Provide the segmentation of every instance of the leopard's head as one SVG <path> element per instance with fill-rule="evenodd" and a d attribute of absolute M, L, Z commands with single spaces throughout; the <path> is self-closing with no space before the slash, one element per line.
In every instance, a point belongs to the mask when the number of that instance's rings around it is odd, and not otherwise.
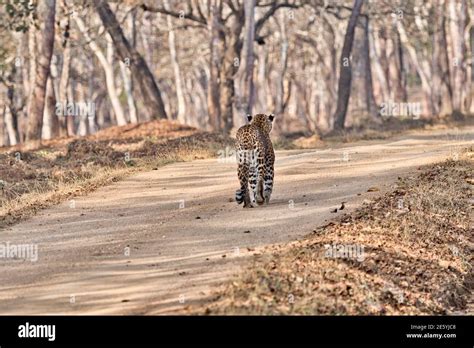
<path fill-rule="evenodd" d="M 271 132 L 274 118 L 274 114 L 264 115 L 266 114 L 257 114 L 253 116 L 249 114 L 248 113 L 247 118 L 248 120 L 251 124 L 256 126 L 264 131 L 264 132 L 269 133 Z"/>

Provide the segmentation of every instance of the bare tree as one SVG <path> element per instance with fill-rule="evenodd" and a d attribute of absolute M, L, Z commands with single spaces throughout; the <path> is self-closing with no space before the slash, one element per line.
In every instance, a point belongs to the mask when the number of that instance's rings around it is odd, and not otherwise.
<path fill-rule="evenodd" d="M 142 110 L 147 114 L 149 119 L 162 118 L 166 120 L 167 116 L 160 91 L 150 70 L 144 59 L 139 53 L 128 41 L 124 35 L 120 25 L 106 0 L 98 0 L 93 2 L 95 8 L 101 19 L 104 26 L 110 35 L 113 41 L 118 54 L 122 60 L 129 63 L 133 78 L 139 88 L 140 92 L 136 96 L 143 100 Z"/>
<path fill-rule="evenodd" d="M 90 36 L 84 22 L 77 14 L 74 19 L 79 29 L 88 43 L 92 51 L 97 57 L 104 71 L 108 94 L 113 108 L 117 123 L 120 126 L 127 124 L 124 112 L 120 102 L 116 87 L 113 63 L 114 57 L 114 48 L 111 37 L 108 34 L 107 39 L 107 52 L 105 55 L 97 44 Z"/>
<path fill-rule="evenodd" d="M 352 62 L 351 60 L 352 72 L 351 91 L 348 109 L 349 116 L 347 122 L 354 124 L 361 122 L 365 122 L 369 119 L 373 121 L 377 119 L 378 113 L 373 92 L 372 73 L 370 57 L 369 38 L 369 19 L 367 15 L 360 15 L 355 31 L 354 42 L 352 50 Z"/>
<path fill-rule="evenodd" d="M 55 137 L 59 119 L 59 136 L 84 135 L 110 126 L 147 121 L 154 118 L 174 119 L 199 128 L 229 133 L 246 122 L 245 114 L 249 112 L 276 112 L 275 133 L 323 134 L 332 130 L 364 124 L 369 120 L 386 121 L 377 117 L 377 105 L 384 103 L 423 103 L 422 118 L 466 114 L 472 106 L 472 85 L 473 19 L 472 0 L 449 0 L 371 1 L 275 0 L 182 0 L 100 0 L 92 2 L 56 0 L 62 6 L 57 6 L 54 50 L 43 95 L 35 92 L 41 66 L 40 58 L 46 46 L 38 42 L 45 26 L 29 25 L 38 17 L 18 12 L 24 5 L 11 7 L 0 5 L 0 108 L 3 116 L 5 145 L 24 143 L 29 128 L 34 124 L 33 101 L 43 98 L 42 137 Z M 54 100 L 63 107 L 78 106 L 77 102 L 92 101 L 96 107 L 96 118 L 82 118 L 53 113 Z M 26 24 L 26 32 L 18 32 L 3 24 L 9 20 Z M 85 26 L 76 25 L 74 15 L 81 16 Z M 17 4 L 17 0 L 9 0 L 5 3 Z M 84 19 L 90 14 L 90 22 Z"/>
<path fill-rule="evenodd" d="M 254 48 L 255 26 L 255 0 L 249 0 L 245 2 L 245 20 L 247 28 L 246 29 L 246 58 L 245 81 L 245 97 L 247 101 L 247 113 L 252 114 L 253 105 L 255 96 L 253 75 L 254 77 Z"/>
<path fill-rule="evenodd" d="M 32 97 L 28 109 L 28 124 L 26 141 L 34 142 L 29 146 L 36 146 L 41 140 L 41 135 L 43 119 L 43 114 L 45 103 L 46 87 L 50 71 L 50 66 L 54 43 L 55 21 L 55 0 L 39 1 L 37 9 L 39 24 L 39 30 L 37 31 L 35 40 L 37 49 L 37 63 L 35 73 L 34 85 L 32 87 Z"/>
<path fill-rule="evenodd" d="M 209 122 L 211 129 L 217 131 L 221 129 L 221 122 L 220 87 L 219 72 L 221 69 L 222 59 L 224 48 L 224 37 L 222 18 L 222 0 L 210 0 L 209 22 L 210 42 L 210 59 L 209 70 L 210 72 L 207 98 L 208 102 L 208 106 Z"/>
<path fill-rule="evenodd" d="M 137 111 L 135 103 L 133 96 L 133 87 L 131 77 L 125 63 L 119 60 L 120 71 L 124 85 L 124 89 L 126 94 L 128 107 L 129 111 L 129 116 L 130 122 L 135 124 L 138 123 L 138 118 Z"/>
<path fill-rule="evenodd" d="M 467 111 L 470 105 L 466 101 L 470 99 L 470 91 L 466 93 L 466 86 L 468 78 L 465 66 L 467 65 L 466 56 L 466 47 L 464 38 L 467 21 L 467 4 L 466 0 L 449 0 L 448 4 L 449 22 L 450 35 L 452 46 L 451 68 L 452 84 L 453 90 L 457 92 L 453 94 L 453 107 L 454 111 L 462 113 Z"/>
<path fill-rule="evenodd" d="M 422 86 L 425 96 L 425 102 L 426 106 L 425 108 L 431 115 L 435 115 L 438 111 L 432 99 L 433 87 L 430 81 L 432 80 L 432 72 L 430 64 L 426 56 L 423 56 L 419 50 L 417 50 L 413 43 L 410 40 L 403 23 L 400 19 L 396 21 L 397 27 L 400 37 L 402 43 L 406 49 L 412 62 L 415 67 L 418 74 L 421 80 Z"/>
<path fill-rule="evenodd" d="M 352 74 L 351 69 L 350 58 L 354 37 L 354 33 L 364 0 L 355 0 L 349 21 L 347 27 L 340 59 L 340 69 L 338 89 L 337 108 L 334 117 L 335 120 L 334 125 L 334 130 L 340 130 L 344 128 L 348 104 L 350 95 Z"/>
<path fill-rule="evenodd" d="M 181 75 L 181 71 L 178 59 L 176 46 L 175 31 L 173 27 L 172 18 L 169 16 L 167 16 L 168 38 L 169 48 L 172 66 L 175 78 L 176 92 L 177 99 L 178 103 L 177 120 L 181 123 L 186 123 L 186 106 L 182 81 Z M 165 8 L 169 9 L 169 0 L 164 1 Z"/>
<path fill-rule="evenodd" d="M 205 16 L 198 1 L 188 2 L 188 11 L 167 10 L 164 6 L 157 6 L 141 5 L 145 11 L 157 12 L 178 18 L 183 18 L 193 22 L 204 28 L 209 28 L 211 47 L 210 76 L 208 94 L 209 119 L 212 129 L 219 130 L 228 133 L 233 127 L 233 112 L 235 101 L 235 89 L 234 80 L 241 64 L 241 54 L 243 46 L 242 29 L 245 22 L 245 14 L 243 2 L 237 2 L 230 0 L 209 0 L 208 17 Z M 264 40 L 260 33 L 266 22 L 281 8 L 297 8 L 301 5 L 284 1 L 277 1 L 270 3 L 256 3 L 257 7 L 266 9 L 255 23 L 254 40 L 262 43 Z M 224 4 L 227 8 L 224 14 Z"/>
<path fill-rule="evenodd" d="M 55 89 L 52 76 L 50 76 L 47 81 L 46 94 L 46 98 L 44 110 L 43 118 L 42 139 L 52 139 L 58 137 L 59 133 L 59 125 L 58 116 L 56 113 L 56 104 Z"/>

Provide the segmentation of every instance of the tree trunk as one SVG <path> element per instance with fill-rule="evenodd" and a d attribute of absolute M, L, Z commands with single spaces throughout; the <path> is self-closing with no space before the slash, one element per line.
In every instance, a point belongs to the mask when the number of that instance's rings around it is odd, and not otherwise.
<path fill-rule="evenodd" d="M 125 63 L 121 61 L 119 62 L 121 75 L 124 83 L 124 87 L 126 95 L 129 112 L 129 116 L 130 122 L 134 124 L 138 123 L 137 109 L 135 103 L 133 96 L 133 89 L 131 77 Z"/>
<path fill-rule="evenodd" d="M 186 104 L 184 94 L 180 68 L 177 55 L 175 34 L 172 23 L 171 16 L 167 16 L 168 38 L 171 62 L 173 69 L 175 80 L 176 90 L 176 94 L 178 103 L 177 120 L 183 124 L 187 123 L 186 116 Z M 169 9 L 169 1 L 165 0 L 164 3 L 166 9 Z"/>
<path fill-rule="evenodd" d="M 67 102 L 70 103 L 74 104 L 76 101 L 75 94 L 77 82 L 73 79 L 72 78 L 70 82 L 67 86 Z M 72 116 L 66 116 L 67 121 L 67 125 L 68 135 L 72 136 L 76 135 L 76 117 Z"/>
<path fill-rule="evenodd" d="M 392 36 L 393 38 L 387 41 L 388 75 L 388 80 L 390 87 L 390 99 L 399 102 L 407 102 L 407 82 L 404 64 L 403 51 L 400 36 L 395 26 Z"/>
<path fill-rule="evenodd" d="M 6 126 L 5 119 L 7 108 L 5 105 L 1 110 L 0 108 L 0 147 L 2 147 L 8 145 L 7 142 Z"/>
<path fill-rule="evenodd" d="M 18 110 L 16 105 L 17 93 L 15 81 L 15 76 L 17 72 L 15 64 L 13 63 L 11 73 L 7 77 L 7 101 L 5 107 L 5 124 L 7 132 L 9 139 L 9 145 L 16 145 L 21 139 L 19 131 L 18 122 Z M 26 75 L 22 76 L 26 79 Z"/>
<path fill-rule="evenodd" d="M 472 82 L 468 81 L 467 66 L 469 63 L 467 59 L 467 52 L 466 43 L 464 38 L 467 25 L 467 0 L 450 0 L 448 6 L 450 22 L 449 26 L 450 30 L 452 46 L 452 52 L 453 56 L 451 62 L 453 82 L 452 85 L 454 93 L 453 96 L 453 110 L 464 113 L 469 112 L 471 91 L 470 86 Z"/>
<path fill-rule="evenodd" d="M 288 64 L 288 49 L 289 45 L 286 30 L 286 14 L 280 11 L 280 56 L 278 70 L 277 87 L 276 85 L 277 90 L 275 112 L 278 116 L 282 114 L 284 110 L 283 106 L 285 98 L 285 91 L 284 86 L 285 76 Z M 282 117 L 279 118 L 282 119 Z"/>
<path fill-rule="evenodd" d="M 94 78 L 93 74 L 88 73 L 88 81 L 87 98 L 92 104 L 93 111 L 90 115 L 89 113 L 87 119 L 88 126 L 88 130 L 89 134 L 93 134 L 97 132 L 97 104 L 95 103 L 96 95 L 96 88 L 94 82 Z M 94 60 L 92 56 L 87 56 L 88 61 L 87 62 L 88 66 L 93 66 L 93 62 Z"/>
<path fill-rule="evenodd" d="M 18 132 L 17 128 L 16 115 L 13 114 L 9 106 L 7 104 L 5 107 L 5 124 L 8 136 L 10 146 L 14 146 L 14 145 L 18 144 L 18 138 L 19 140 Z"/>
<path fill-rule="evenodd" d="M 337 46 L 335 45 L 337 36 L 333 26 L 324 13 L 322 15 L 325 32 L 326 42 L 335 44 L 328 44 L 327 47 L 329 54 L 325 59 L 327 67 L 328 67 L 323 79 L 327 88 L 320 93 L 320 98 L 319 102 L 323 112 L 319 116 L 324 116 L 324 119 L 318 117 L 318 128 L 326 131 L 330 130 L 332 126 L 332 116 L 336 110 L 337 100 L 336 102 L 337 94 L 337 85 L 338 81 L 337 70 Z M 313 84 L 317 81 L 313 80 Z M 324 92 L 324 98 L 322 97 Z"/>
<path fill-rule="evenodd" d="M 429 63 L 425 57 L 420 56 L 417 50 L 414 45 L 410 42 L 407 34 L 403 25 L 401 21 L 397 21 L 397 27 L 400 38 L 408 53 L 410 58 L 420 77 L 422 85 L 422 89 L 425 95 L 426 112 L 432 115 L 436 115 L 439 110 L 436 109 L 436 106 L 433 102 L 433 87 L 430 81 L 432 81 L 432 73 L 431 68 Z"/>
<path fill-rule="evenodd" d="M 360 16 L 355 31 L 354 38 L 354 42 L 352 50 L 352 76 L 350 98 L 348 108 L 349 117 L 347 117 L 346 124 L 355 125 L 359 125 L 370 119 L 375 120 L 378 114 L 374 98 L 370 58 L 368 18 L 365 16 Z"/>
<path fill-rule="evenodd" d="M 63 45 L 63 57 L 62 62 L 61 73 L 59 81 L 59 100 L 57 100 L 61 107 L 61 108 L 65 108 L 68 103 L 68 89 L 70 72 L 71 58 L 71 52 L 70 43 L 68 37 Z M 59 119 L 61 126 L 61 136 L 74 136 L 74 121 L 72 117 L 61 115 L 59 115 Z"/>
<path fill-rule="evenodd" d="M 134 86 L 133 88 L 133 82 L 130 71 L 127 66 L 125 62 L 120 61 L 120 69 L 123 81 L 124 81 L 124 86 L 126 93 L 129 112 L 129 116 L 130 122 L 135 124 L 139 122 L 136 104 L 133 95 Z M 136 21 L 137 9 L 133 7 L 131 14 L 128 18 L 129 35 L 132 47 L 136 48 L 136 38 L 137 34 L 136 27 Z"/>
<path fill-rule="evenodd" d="M 28 77 L 25 81 L 28 81 L 27 86 L 26 93 L 28 97 L 28 106 L 29 106 L 33 97 L 33 90 L 35 82 L 36 72 L 37 55 L 36 34 L 37 30 L 36 26 L 32 26 L 29 28 L 28 35 Z"/>
<path fill-rule="evenodd" d="M 344 128 L 348 104 L 350 95 L 352 74 L 351 70 L 350 57 L 353 43 L 355 27 L 357 23 L 364 0 L 355 0 L 354 3 L 352 12 L 348 23 L 340 60 L 340 70 L 338 88 L 337 108 L 334 117 L 335 120 L 334 125 L 334 130 L 340 130 Z"/>
<path fill-rule="evenodd" d="M 257 81 L 258 87 L 256 90 L 258 98 L 258 108 L 261 110 L 265 110 L 267 106 L 267 98 L 268 94 L 267 87 L 267 54 L 268 56 L 267 50 L 263 47 L 259 45 L 258 52 L 258 66 Z"/>
<path fill-rule="evenodd" d="M 244 94 L 247 104 L 246 112 L 251 115 L 255 99 L 254 82 L 253 75 L 254 77 L 254 47 L 255 25 L 255 0 L 246 0 L 245 3 L 245 14 L 246 32 L 246 56 L 245 79 L 245 94 Z"/>
<path fill-rule="evenodd" d="M 43 121 L 42 135 L 42 139 L 51 139 L 56 138 L 59 134 L 59 129 L 58 116 L 56 113 L 56 101 L 54 85 L 52 77 L 50 76 L 47 81 L 46 94 L 46 98 L 44 110 Z"/>
<path fill-rule="evenodd" d="M 371 25 L 370 36 L 370 45 L 372 54 L 371 56 L 375 72 L 380 88 L 381 99 L 379 104 L 383 102 L 388 102 L 390 99 L 390 86 L 388 76 L 388 65 L 386 57 L 386 40 L 384 28 L 382 30 L 376 31 L 375 32 Z M 381 35 L 376 35 L 377 31 Z"/>
<path fill-rule="evenodd" d="M 50 72 L 50 65 L 54 43 L 55 19 L 55 0 L 40 1 L 37 8 L 40 27 L 36 36 L 36 46 L 38 50 L 34 84 L 31 89 L 33 94 L 28 109 L 28 116 L 27 141 L 34 142 L 29 145 L 33 147 L 39 144 L 41 140 L 41 136 L 46 89 L 47 82 Z"/>
<path fill-rule="evenodd" d="M 210 34 L 211 38 L 210 45 L 209 80 L 209 84 L 207 89 L 208 111 L 210 128 L 214 131 L 219 131 L 221 128 L 221 108 L 220 104 L 221 86 L 221 82 L 219 78 L 219 73 L 222 67 L 222 58 L 224 51 L 224 34 L 222 31 L 223 24 L 221 19 L 222 9 L 222 0 L 210 0 L 210 17 L 208 21 Z"/>
<path fill-rule="evenodd" d="M 123 62 L 129 62 L 132 75 L 139 88 L 139 93 L 136 93 L 138 98 L 142 98 L 144 113 L 148 115 L 151 119 L 166 119 L 167 117 L 160 91 L 148 66 L 143 58 L 139 53 L 128 41 L 125 37 L 118 21 L 109 6 L 106 0 L 97 0 L 92 3 L 99 15 L 104 26 L 112 38 L 118 54 Z"/>
<path fill-rule="evenodd" d="M 446 17 L 445 16 L 446 3 L 442 0 L 434 7 L 435 18 L 434 25 L 434 32 L 432 38 L 433 49 L 431 62 L 432 66 L 433 78 L 432 82 L 433 88 L 433 102 L 437 105 L 438 113 L 451 114 L 452 112 L 452 92 L 449 75 L 449 60 L 447 54 L 447 46 L 445 28 Z M 443 86 L 446 89 L 448 102 L 443 111 Z"/>
<path fill-rule="evenodd" d="M 223 130 L 225 133 L 229 133 L 233 127 L 233 110 L 235 99 L 235 90 L 234 79 L 239 69 L 241 58 L 241 54 L 243 43 L 241 38 L 242 24 L 245 19 L 243 8 L 239 8 L 237 13 L 227 20 L 230 22 L 228 31 L 225 37 L 225 44 L 224 57 L 221 72 L 220 70 L 221 90 L 221 99 L 220 99 L 223 124 Z"/>
<path fill-rule="evenodd" d="M 95 41 L 92 40 L 89 35 L 82 19 L 77 16 L 73 17 L 79 29 L 88 43 L 90 48 L 97 57 L 105 73 L 107 90 L 116 119 L 117 125 L 121 126 L 127 124 L 122 106 L 119 99 L 116 88 L 113 64 L 114 55 L 113 50 L 114 48 L 113 43 L 109 35 L 107 35 L 107 55 L 106 57 Z"/>
<path fill-rule="evenodd" d="M 467 83 L 466 64 L 466 47 L 464 39 L 464 35 L 466 26 L 467 7 L 466 0 L 449 0 L 448 6 L 450 35 L 452 44 L 452 57 L 450 65 L 452 69 L 451 77 L 452 75 L 453 101 L 453 108 L 455 112 L 462 113 L 466 112 L 466 100 L 468 96 L 466 94 L 465 84 Z"/>
<path fill-rule="evenodd" d="M 77 135 L 82 137 L 88 135 L 88 124 L 87 120 L 89 115 L 84 112 L 74 115 L 78 120 Z M 88 99 L 86 93 L 83 81 L 78 81 L 78 82 L 75 88 L 75 92 L 77 93 L 77 97 L 78 103 L 84 103 Z M 76 67 L 78 75 L 85 76 L 84 66 L 85 66 L 83 58 L 80 62 Z"/>
<path fill-rule="evenodd" d="M 61 95 L 60 90 L 61 76 L 59 68 L 60 60 L 59 55 L 57 56 L 53 55 L 50 78 L 51 78 L 54 92 L 54 103 L 61 103 Z M 67 131 L 66 127 L 65 118 L 61 115 L 56 114 L 56 105 L 53 105 L 53 119 L 54 137 L 62 137 L 67 135 Z M 63 60 L 64 58 L 65 52 L 63 49 Z"/>
<path fill-rule="evenodd" d="M 114 61 L 115 57 L 114 52 L 114 45 L 110 36 L 107 33 L 106 38 L 107 43 L 106 54 L 106 63 L 104 69 L 106 76 L 106 83 L 109 97 L 110 97 L 114 112 L 117 121 L 117 125 L 121 126 L 127 124 L 127 122 L 123 108 L 120 101 L 120 93 L 117 89 L 115 78 Z"/>
<path fill-rule="evenodd" d="M 280 52 L 279 63 L 277 71 L 276 92 L 276 97 L 275 101 L 274 112 L 277 116 L 275 123 L 275 127 L 277 132 L 281 132 L 283 129 L 283 123 L 286 117 L 283 117 L 285 101 L 285 77 L 287 69 L 288 63 L 288 48 L 289 46 L 286 28 L 286 13 L 280 11 L 279 16 L 279 20 Z"/>

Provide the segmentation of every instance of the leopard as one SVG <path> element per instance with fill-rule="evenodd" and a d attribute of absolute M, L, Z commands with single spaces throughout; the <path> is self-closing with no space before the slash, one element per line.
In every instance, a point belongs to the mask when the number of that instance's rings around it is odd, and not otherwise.
<path fill-rule="evenodd" d="M 274 114 L 257 114 L 253 115 L 247 114 L 248 123 L 237 130 L 236 137 L 236 152 L 238 167 L 237 171 L 240 187 L 236 192 L 235 199 L 239 205 L 244 203 L 243 208 L 253 208 L 265 204 L 269 204 L 273 189 L 274 179 L 274 169 L 275 155 L 273 145 L 270 138 L 270 134 L 275 116 Z"/>

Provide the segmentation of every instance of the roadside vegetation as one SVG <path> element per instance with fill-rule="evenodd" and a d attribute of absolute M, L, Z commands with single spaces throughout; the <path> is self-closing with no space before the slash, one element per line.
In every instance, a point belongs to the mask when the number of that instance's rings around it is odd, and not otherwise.
<path fill-rule="evenodd" d="M 88 137 L 62 139 L 50 141 L 39 149 L 30 151 L 21 151 L 17 148 L 4 148 L 0 155 L 0 227 L 13 223 L 24 217 L 30 216 L 38 210 L 71 198 L 88 193 L 138 171 L 155 169 L 167 163 L 214 157 L 224 148 L 233 144 L 232 139 L 218 134 L 205 132 L 173 122 L 165 121 L 153 121 L 147 123 L 110 128 Z"/>
<path fill-rule="evenodd" d="M 420 168 L 420 174 L 398 179 L 392 190 L 374 201 L 368 201 L 359 209 L 315 230 L 303 240 L 289 244 L 269 247 L 256 255 L 252 265 L 233 280 L 225 284 L 212 296 L 213 300 L 205 310 L 205 314 L 254 314 L 379 315 L 420 315 L 473 314 L 473 303 L 472 299 L 473 277 L 472 269 L 474 242 L 472 238 L 472 220 L 474 173 L 474 148 L 470 147 L 445 162 Z"/>

